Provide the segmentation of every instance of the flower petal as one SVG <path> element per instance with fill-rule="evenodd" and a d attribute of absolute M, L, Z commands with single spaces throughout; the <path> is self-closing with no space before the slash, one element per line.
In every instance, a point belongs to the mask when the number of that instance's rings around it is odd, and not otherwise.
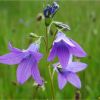
<path fill-rule="evenodd" d="M 56 49 L 55 44 L 50 51 L 49 58 L 48 56 L 48 61 L 51 61 L 55 58 L 56 54 Z"/>
<path fill-rule="evenodd" d="M 73 55 L 70 53 L 68 64 L 68 66 L 71 62 L 72 64 Z"/>
<path fill-rule="evenodd" d="M 67 71 L 78 72 L 84 70 L 87 66 L 87 64 L 79 62 L 73 62 L 69 64 L 67 68 Z"/>
<path fill-rule="evenodd" d="M 11 53 L 6 54 L 2 56 L 0 56 L 0 63 L 7 64 L 11 65 L 20 63 L 21 61 L 24 57 L 24 53 L 20 52 L 20 53 L 11 52 Z"/>
<path fill-rule="evenodd" d="M 23 84 L 31 75 L 31 69 L 33 66 L 32 59 L 28 57 L 29 58 L 24 59 L 19 65 L 17 69 L 17 81 L 21 84 Z"/>
<path fill-rule="evenodd" d="M 60 89 L 63 89 L 67 82 L 67 80 L 62 74 L 58 73 L 58 84 Z"/>
<path fill-rule="evenodd" d="M 28 48 L 27 50 L 32 51 L 36 51 L 34 52 L 38 51 L 39 48 L 39 44 L 35 43 L 32 43 Z"/>
<path fill-rule="evenodd" d="M 74 41 L 75 40 L 70 39 L 75 46 L 76 47 L 69 47 L 70 50 L 72 54 L 78 57 L 85 57 L 87 55 L 85 51 L 81 48 L 79 44 Z"/>
<path fill-rule="evenodd" d="M 33 54 L 35 58 L 37 61 L 38 63 L 40 60 L 43 56 L 44 55 L 38 52 L 34 52 L 34 54 Z"/>
<path fill-rule="evenodd" d="M 70 54 L 68 49 L 66 47 L 62 46 L 58 48 L 57 51 L 57 55 L 60 63 L 63 68 L 67 68 L 66 67 L 68 63 Z"/>
<path fill-rule="evenodd" d="M 12 47 L 12 45 L 9 41 L 8 48 L 11 52 L 22 52 L 20 49 Z"/>
<path fill-rule="evenodd" d="M 72 43 L 74 42 L 70 42 L 72 41 L 67 37 L 66 36 L 64 33 L 60 32 L 58 32 L 56 37 L 57 37 L 55 41 L 54 42 L 54 43 L 62 41 L 66 42 L 64 43 L 72 47 L 74 47 L 76 46 Z"/>
<path fill-rule="evenodd" d="M 31 73 L 35 81 L 40 85 L 44 84 L 43 83 L 43 81 L 40 75 L 40 73 L 38 69 L 37 63 L 35 62 L 33 62 L 33 67 L 31 69 Z"/>
<path fill-rule="evenodd" d="M 67 78 L 68 82 L 69 82 L 73 85 L 78 88 L 81 88 L 81 82 L 78 76 L 74 73 L 69 73 L 67 76 Z"/>

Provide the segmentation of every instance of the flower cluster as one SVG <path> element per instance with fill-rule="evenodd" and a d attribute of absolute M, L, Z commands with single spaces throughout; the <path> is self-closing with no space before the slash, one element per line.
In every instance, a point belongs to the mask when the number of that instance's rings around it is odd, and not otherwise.
<path fill-rule="evenodd" d="M 52 65 L 54 69 L 58 74 L 58 84 L 60 89 L 64 89 L 63 88 L 67 82 L 71 83 L 73 85 L 78 88 L 81 88 L 81 82 L 79 78 L 75 73 L 84 70 L 87 66 L 87 64 L 81 62 L 77 62 L 73 61 L 73 56 L 80 57 L 84 57 L 87 55 L 85 51 L 80 47 L 80 45 L 73 40 L 68 37 L 63 33 L 63 29 L 70 30 L 70 28 L 68 25 L 64 24 L 61 22 L 51 22 L 57 27 L 57 31 L 55 36 L 54 34 L 54 40 L 52 44 L 52 47 L 48 55 L 48 57 L 46 61 L 48 61 L 48 63 L 54 60 L 54 59 L 57 55 L 59 61 L 57 63 L 53 64 Z M 31 33 L 32 36 L 38 38 L 39 38 L 38 40 L 33 43 L 25 50 L 21 50 L 17 48 L 11 46 L 10 42 L 8 47 L 10 51 L 11 52 L 2 56 L 0 56 L 0 63 L 11 65 L 18 64 L 17 73 L 17 79 L 18 83 L 23 84 L 28 78 L 32 76 L 35 81 L 40 85 L 43 85 L 44 81 L 40 75 L 39 69 L 38 68 L 38 64 L 41 59 L 43 56 L 43 54 L 39 52 L 40 44 L 40 39 L 42 36 L 39 36 L 33 33 Z M 49 5 L 44 9 L 44 13 L 45 19 L 46 21 L 46 18 L 53 18 L 53 17 L 57 11 L 59 7 L 59 6 L 55 1 L 51 6 Z M 44 36 L 42 37 L 46 40 L 47 40 L 47 36 L 45 39 Z M 49 26 L 49 30 L 50 29 L 51 25 Z M 47 44 L 48 42 L 45 41 L 47 46 Z M 48 33 L 45 34 L 49 35 Z"/>
<path fill-rule="evenodd" d="M 59 31 L 58 32 L 56 38 L 53 43 L 52 49 L 50 51 L 49 58 L 48 56 L 48 61 L 52 61 L 56 56 L 58 57 L 59 61 L 56 65 L 55 63 L 54 66 L 56 69 L 56 70 L 59 74 L 58 75 L 58 79 L 59 87 L 61 90 L 67 81 L 68 81 L 78 88 L 82 87 L 81 86 L 80 80 L 79 79 L 76 75 L 75 72 L 77 72 L 84 69 L 84 67 L 85 69 L 87 65 L 83 63 L 77 62 L 72 62 L 72 57 L 70 56 L 85 57 L 86 55 L 85 51 L 81 48 L 79 44 L 78 44 L 73 40 L 65 36 L 65 34 Z M 60 69 L 59 67 L 60 65 Z"/>

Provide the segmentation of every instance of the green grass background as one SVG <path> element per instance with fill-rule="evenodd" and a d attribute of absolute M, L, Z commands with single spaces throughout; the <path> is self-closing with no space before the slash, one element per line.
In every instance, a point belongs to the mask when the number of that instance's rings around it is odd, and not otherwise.
<path fill-rule="evenodd" d="M 89 55 L 85 58 L 83 58 L 80 60 L 88 64 L 88 68 L 84 71 L 79 73 L 80 78 L 82 82 L 82 88 L 79 90 L 81 94 L 81 100 L 96 100 L 100 99 L 100 32 L 100 1 L 82 0 L 74 0 L 69 1 L 65 0 L 59 0 L 59 2 L 60 8 L 55 17 L 54 20 L 61 21 L 68 24 L 71 28 L 71 31 L 66 33 L 67 35 L 78 42 L 84 49 L 87 53 Z M 42 13 L 43 9 L 46 5 L 46 1 L 41 0 L 41 1 L 37 0 L 29 1 L 19 0 L 14 1 L 10 1 L 2 0 L 4 1 L 0 1 L 0 55 L 2 55 L 9 52 L 8 51 L 7 47 L 10 40 L 12 42 L 14 46 L 19 48 L 24 49 L 28 47 L 30 39 L 28 37 L 30 32 L 34 32 L 40 35 L 44 35 L 45 33 L 44 20 L 40 22 L 37 22 L 36 18 L 38 14 L 38 13 Z M 47 82 L 45 91 L 42 91 L 42 89 L 40 89 L 36 92 L 36 87 L 32 86 L 34 81 L 31 77 L 24 85 L 17 85 L 16 82 L 16 71 L 17 65 L 11 66 L 0 64 L 0 100 L 21 100 L 42 99 L 51 99 L 50 81 L 46 64 L 45 65 L 46 58 L 44 57 L 41 61 L 39 65 L 39 67 L 41 74 Z M 76 88 L 69 84 L 67 84 L 63 90 L 59 90 L 57 80 L 57 76 L 55 72 L 54 81 L 54 85 L 56 100 L 73 100 L 75 96 Z M 44 48 L 45 49 L 43 45 L 41 45 L 41 52 L 44 52 Z M 34 96 L 33 98 L 34 94 L 35 92 L 35 98 Z M 50 35 L 49 38 L 51 38 Z"/>

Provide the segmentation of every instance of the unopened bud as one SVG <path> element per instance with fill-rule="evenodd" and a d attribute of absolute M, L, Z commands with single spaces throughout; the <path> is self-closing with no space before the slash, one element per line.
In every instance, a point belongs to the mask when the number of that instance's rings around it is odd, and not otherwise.
<path fill-rule="evenodd" d="M 63 31 L 71 30 L 69 26 L 68 25 L 61 22 L 58 22 L 54 21 L 54 23 L 53 21 L 54 25 L 60 29 L 65 30 Z"/>
<path fill-rule="evenodd" d="M 81 91 L 76 91 L 75 96 L 75 100 L 80 100 L 81 95 L 80 92 Z"/>
<path fill-rule="evenodd" d="M 34 33 L 30 33 L 30 37 L 36 38 L 40 37 L 38 35 Z"/>

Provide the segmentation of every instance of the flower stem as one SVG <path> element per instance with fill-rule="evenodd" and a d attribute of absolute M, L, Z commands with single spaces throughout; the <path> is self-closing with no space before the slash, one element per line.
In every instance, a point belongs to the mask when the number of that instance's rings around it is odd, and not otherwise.
<path fill-rule="evenodd" d="M 39 86 L 37 85 L 34 91 L 33 95 L 33 99 L 35 99 L 37 93 L 39 88 Z"/>
<path fill-rule="evenodd" d="M 55 99 L 54 88 L 52 77 L 51 71 L 50 68 L 50 64 L 48 67 L 50 79 L 51 85 L 52 95 L 52 99 L 54 100 Z"/>
<path fill-rule="evenodd" d="M 52 77 L 50 68 L 50 64 L 49 63 L 48 68 L 49 74 L 51 86 L 52 99 L 53 100 L 54 100 L 55 97 L 54 92 L 54 87 Z M 49 49 L 48 46 L 48 27 L 46 27 L 46 40 L 45 38 L 46 42 L 46 52 L 48 58 Z"/>
<path fill-rule="evenodd" d="M 46 27 L 46 51 L 48 54 L 48 27 Z"/>

